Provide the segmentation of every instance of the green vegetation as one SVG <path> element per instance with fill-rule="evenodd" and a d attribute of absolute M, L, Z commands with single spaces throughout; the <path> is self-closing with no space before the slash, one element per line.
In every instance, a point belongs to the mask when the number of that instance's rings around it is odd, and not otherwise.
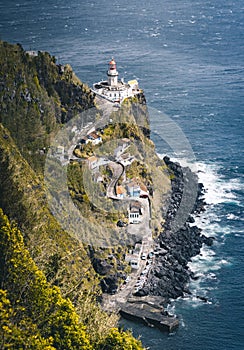
<path fill-rule="evenodd" d="M 5 333 L 3 348 L 16 348 L 27 343 L 27 348 L 33 348 L 35 337 L 37 335 L 39 344 L 38 345 L 40 349 L 44 342 L 45 346 L 49 345 L 59 349 L 77 349 L 81 347 L 85 349 L 90 349 L 89 343 L 83 326 L 79 325 L 78 316 L 75 312 L 74 308 L 68 299 L 63 299 L 58 288 L 49 286 L 42 272 L 36 266 L 30 256 L 28 251 L 24 248 L 23 239 L 19 231 L 15 226 L 11 226 L 6 217 L 0 211 L 0 230 L 1 236 L 0 247 L 1 285 L 2 291 L 0 295 L 7 309 L 5 313 L 5 320 L 2 320 L 1 329 Z"/>
<path fill-rule="evenodd" d="M 0 42 L 0 62 L 1 66 L 0 79 L 0 206 L 9 219 L 0 210 L 0 349 L 92 349 L 96 350 L 123 349 L 142 349 L 141 343 L 133 338 L 130 333 L 121 331 L 116 328 L 118 317 L 113 314 L 109 315 L 102 310 L 98 302 L 107 286 L 111 289 L 121 283 L 130 271 L 130 266 L 123 260 L 126 249 L 126 233 L 115 225 L 119 219 L 125 220 L 126 208 L 118 208 L 112 200 L 105 198 L 106 189 L 111 179 L 113 170 L 108 165 L 101 168 L 102 182 L 83 180 L 94 176 L 82 162 L 74 162 L 68 166 L 68 187 L 73 202 L 86 220 L 77 235 L 78 237 L 102 236 L 107 246 L 111 246 L 108 232 L 112 233 L 117 245 L 111 248 L 98 248 L 75 238 L 70 229 L 65 231 L 49 209 L 43 178 L 43 171 L 46 157 L 51 141 L 63 125 L 76 115 L 94 106 L 94 96 L 90 89 L 77 78 L 69 65 L 57 65 L 55 58 L 44 52 L 40 52 L 35 56 L 27 54 L 20 45 L 11 45 L 5 42 Z M 162 196 L 168 191 L 165 165 L 155 154 L 154 144 L 149 138 L 149 124 L 144 94 L 125 100 L 120 109 L 111 115 L 112 121 L 101 132 L 103 141 L 102 145 L 96 146 L 90 144 L 76 149 L 76 155 L 82 157 L 106 155 L 110 158 L 118 145 L 117 140 L 128 139 L 132 142 L 126 151 L 133 156 L 135 160 L 126 170 L 126 178 L 135 178 L 152 189 L 152 228 L 156 229 L 162 220 Z M 84 114 L 83 123 L 92 122 L 98 117 L 96 107 L 94 112 Z M 54 185 L 54 196 L 59 193 L 59 178 L 50 178 Z M 55 160 L 50 160 L 50 167 L 56 167 Z M 69 219 L 69 213 L 64 213 L 63 220 Z"/>
<path fill-rule="evenodd" d="M 105 157 L 113 159 L 114 151 L 118 146 L 118 142 L 124 139 L 126 142 L 130 141 L 125 153 L 134 156 L 134 161 L 126 167 L 126 180 L 135 178 L 138 184 L 147 186 L 151 195 L 152 213 L 152 217 L 151 226 L 155 235 L 159 232 L 163 218 L 163 212 L 162 207 L 164 196 L 168 191 L 169 185 L 169 180 L 167 170 L 164 166 L 164 162 L 156 155 L 154 145 L 145 132 L 147 128 L 138 126 L 132 111 L 132 105 L 129 98 L 120 110 L 112 114 L 113 123 L 107 125 L 102 131 L 102 144 L 97 146 L 89 144 L 82 147 L 82 151 L 78 147 L 75 155 L 84 159 L 88 156 Z M 68 185 L 71 196 L 76 206 L 80 211 L 90 222 L 90 227 L 84 227 L 84 231 L 92 229 L 94 235 L 99 236 L 102 228 L 105 238 L 107 228 L 114 229 L 114 235 L 122 234 L 116 227 L 117 220 L 122 220 L 126 221 L 128 205 L 124 202 L 124 206 L 116 210 L 114 201 L 106 198 L 106 189 L 112 178 L 112 171 L 108 165 L 99 167 L 99 171 L 103 178 L 102 182 L 90 181 L 86 180 L 84 184 L 84 179 L 90 179 L 94 178 L 94 172 L 87 170 L 86 162 L 73 162 L 68 169 Z M 114 277 L 118 269 L 127 272 L 129 268 L 125 262 L 122 255 L 118 266 L 116 260 L 111 264 L 108 258 L 111 254 L 111 250 L 101 250 L 97 248 L 90 259 L 94 262 L 93 258 L 103 261 L 109 264 L 105 269 L 99 268 L 95 268 L 100 275 L 107 277 L 113 276 L 113 279 L 120 281 L 120 278 Z M 121 248 L 124 255 L 128 247 L 125 246 Z M 116 256 L 118 252 L 115 247 L 113 254 Z M 120 178 L 118 185 L 123 184 Z M 145 119 L 147 120 L 145 111 L 143 111 Z M 87 171 L 89 172 L 89 176 L 85 176 Z M 99 221 L 99 227 L 95 224 Z M 90 235 L 87 231 L 86 236 Z"/>
<path fill-rule="evenodd" d="M 47 204 L 45 191 L 41 180 L 23 158 L 17 148 L 7 130 L 2 126 L 0 126 L 0 163 L 1 167 L 0 178 L 0 205 L 5 211 L 7 215 L 16 221 L 23 232 L 26 243 L 32 256 L 37 264 L 46 274 L 48 279 L 55 284 L 60 286 L 65 294 L 71 293 L 75 296 L 79 291 L 81 285 L 85 288 L 90 289 L 90 284 L 97 285 L 95 273 L 92 274 L 92 270 L 87 274 L 86 270 L 89 269 L 90 262 L 82 244 L 78 244 L 68 233 L 63 231 L 59 224 L 49 211 Z"/>
<path fill-rule="evenodd" d="M 170 174 L 164 162 L 156 155 L 154 143 L 148 138 L 149 134 L 149 128 L 147 120 L 147 114 L 142 100 L 140 105 L 137 97 L 130 99 L 126 99 L 118 112 L 114 112 L 112 116 L 114 123 L 105 127 L 103 135 L 103 146 L 96 149 L 94 149 L 94 154 L 99 156 L 101 154 L 111 155 L 114 153 L 111 150 L 115 149 L 118 145 L 116 140 L 127 139 L 131 141 L 130 146 L 126 149 L 126 153 L 134 156 L 134 160 L 130 165 L 126 167 L 126 178 L 131 179 L 135 178 L 139 184 L 143 184 L 147 186 L 151 195 L 152 215 L 151 226 L 155 234 L 159 231 L 164 220 L 164 211 L 163 206 L 170 187 Z M 133 100 L 135 100 L 135 105 L 133 104 Z"/>
<path fill-rule="evenodd" d="M 85 110 L 94 106 L 94 95 L 86 85 L 80 82 L 73 72 L 69 65 L 64 66 L 56 65 L 56 59 L 45 52 L 38 52 L 38 56 L 31 56 L 25 52 L 20 45 L 11 45 L 5 42 L 0 41 L 0 96 L 1 108 L 0 121 L 11 133 L 21 153 L 29 163 L 36 170 L 41 171 L 45 160 L 45 154 L 50 143 L 50 139 L 54 134 L 61 123 L 65 123 L 75 115 Z M 95 120 L 95 115 L 93 115 L 91 121 Z"/>
<path fill-rule="evenodd" d="M 20 45 L 13 45 L 0 41 L 0 123 L 0 204 L 8 218 L 0 211 L 0 348 L 13 350 L 18 349 L 43 349 L 47 350 L 88 349 L 100 350 L 111 349 L 142 349 L 140 342 L 136 340 L 127 332 L 122 332 L 115 328 L 117 323 L 117 315 L 109 315 L 102 311 L 97 301 L 101 295 L 100 281 L 101 277 L 93 267 L 91 252 L 92 248 L 85 246 L 62 228 L 50 211 L 43 182 L 43 167 L 50 141 L 59 128 L 76 114 L 94 106 L 94 95 L 87 86 L 80 82 L 68 65 L 64 66 L 56 65 L 55 58 L 44 52 L 39 52 L 37 56 L 28 55 Z M 74 201 L 82 210 L 87 209 L 87 216 L 94 217 L 94 209 L 82 190 L 82 178 L 74 176 L 80 164 L 74 164 L 69 168 L 71 193 Z M 109 250 L 103 251 L 105 255 L 112 253 L 115 255 L 111 270 L 115 272 L 124 252 L 119 248 L 117 252 Z M 85 122 L 93 121 L 96 115 L 92 113 L 87 113 Z M 93 226 L 97 226 L 97 219 L 95 215 Z M 83 231 L 89 233 L 87 226 Z"/>
<path fill-rule="evenodd" d="M 0 292 L 0 335 L 1 349 L 58 349 L 69 350 L 82 349 L 86 350 L 97 349 L 142 349 L 141 345 L 137 340 L 133 339 L 129 333 L 121 333 L 115 328 L 110 329 L 107 322 L 106 327 L 102 321 L 109 321 L 98 317 L 94 320 L 98 327 L 95 329 L 96 333 L 91 328 L 91 321 L 85 321 L 89 326 L 90 334 L 84 325 L 79 319 L 74 307 L 69 299 L 64 299 L 58 287 L 50 285 L 43 274 L 37 267 L 31 258 L 29 252 L 24 246 L 23 238 L 20 232 L 16 226 L 10 224 L 6 217 L 0 209 L 0 283 L 1 287 Z M 82 309 L 88 319 L 92 316 L 89 310 Z M 82 317 L 84 322 L 85 318 L 83 313 Z M 101 316 L 97 312 L 95 316 Z"/>

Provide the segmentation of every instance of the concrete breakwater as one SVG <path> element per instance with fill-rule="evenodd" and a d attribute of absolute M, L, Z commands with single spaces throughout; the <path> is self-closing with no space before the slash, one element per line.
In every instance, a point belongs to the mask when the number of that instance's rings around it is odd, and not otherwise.
<path fill-rule="evenodd" d="M 167 311 L 165 311 L 163 305 L 162 305 L 164 300 L 160 297 L 153 297 L 147 296 L 149 297 L 143 297 L 135 298 L 137 297 L 129 298 L 126 304 L 121 306 L 120 312 L 121 316 L 127 319 L 142 323 L 147 326 L 151 327 L 155 327 L 163 331 L 172 332 L 177 328 L 179 324 L 179 320 L 173 315 L 169 315 Z"/>
<path fill-rule="evenodd" d="M 194 219 L 192 215 L 197 215 L 204 211 L 205 203 L 203 197 L 204 191 L 203 184 L 198 183 L 198 177 L 188 168 L 183 168 L 177 163 L 170 161 L 169 157 L 165 157 L 164 160 L 167 166 L 173 174 L 171 182 L 172 189 L 165 220 L 160 234 L 155 244 L 155 259 L 154 265 L 151 270 L 146 283 L 136 294 L 138 296 L 143 296 L 147 295 L 163 297 L 167 304 L 171 298 L 175 299 L 191 293 L 188 288 L 188 284 L 191 278 L 195 278 L 187 265 L 193 256 L 198 255 L 203 244 L 211 246 L 213 242 L 213 238 L 204 236 L 201 231 L 201 229 L 194 225 Z M 172 225 L 178 209 L 181 204 L 183 193 L 185 183 L 189 184 L 187 196 L 191 196 L 191 189 L 197 186 L 197 192 L 195 201 L 192 210 L 189 214 L 185 223 L 177 230 L 172 229 Z"/>

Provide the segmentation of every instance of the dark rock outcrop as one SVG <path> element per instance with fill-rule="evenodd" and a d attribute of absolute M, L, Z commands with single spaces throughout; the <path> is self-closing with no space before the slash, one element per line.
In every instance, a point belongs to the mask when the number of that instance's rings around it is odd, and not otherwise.
<path fill-rule="evenodd" d="M 97 258 L 94 258 L 93 263 L 94 270 L 100 275 L 103 276 L 107 274 L 111 270 L 112 266 L 112 265 L 108 263 L 106 262 L 108 261 Z"/>
<path fill-rule="evenodd" d="M 117 291 L 118 287 L 118 278 L 116 274 L 107 276 L 103 279 L 102 279 L 100 284 L 103 292 L 104 293 L 114 294 Z"/>
<path fill-rule="evenodd" d="M 204 236 L 200 228 L 194 225 L 194 219 L 191 214 L 198 215 L 204 210 L 205 203 L 203 199 L 204 190 L 203 185 L 198 183 L 198 179 L 196 175 L 191 172 L 189 168 L 182 168 L 178 163 L 174 163 L 170 161 L 169 157 L 165 157 L 164 161 L 173 174 L 171 182 L 172 186 L 172 191 L 170 201 L 168 204 L 168 208 L 165 222 L 162 226 L 163 230 L 160 234 L 157 241 L 158 247 L 155 257 L 155 264 L 150 273 L 149 277 L 142 290 L 138 291 L 137 295 L 150 295 L 163 296 L 168 302 L 171 298 L 175 299 L 190 293 L 187 286 L 192 277 L 194 280 L 194 275 L 190 270 L 187 264 L 193 256 L 199 255 L 203 243 L 209 246 L 213 244 L 213 238 Z M 172 223 L 181 204 L 185 183 L 190 183 L 193 187 L 197 185 L 197 194 L 195 202 L 187 220 L 181 227 L 176 230 L 172 229 Z"/>

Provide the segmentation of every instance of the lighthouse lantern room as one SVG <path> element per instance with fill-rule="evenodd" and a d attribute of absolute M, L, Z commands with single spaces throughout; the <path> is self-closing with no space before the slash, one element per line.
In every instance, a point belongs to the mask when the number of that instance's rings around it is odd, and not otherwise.
<path fill-rule="evenodd" d="M 118 82 L 118 73 L 116 67 L 116 63 L 114 59 L 112 57 L 112 59 L 109 63 L 109 67 L 107 72 L 108 80 L 108 85 L 111 86 L 117 86 Z"/>

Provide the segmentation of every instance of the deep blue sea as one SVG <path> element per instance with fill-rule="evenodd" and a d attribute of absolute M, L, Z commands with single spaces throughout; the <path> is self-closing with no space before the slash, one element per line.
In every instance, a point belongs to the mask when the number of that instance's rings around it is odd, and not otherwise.
<path fill-rule="evenodd" d="M 93 0 L 49 0 L 15 1 L 0 1 L 0 38 L 13 43 L 20 42 L 25 49 L 45 50 L 56 56 L 59 63 L 70 63 L 81 80 L 90 84 L 106 77 L 107 61 L 114 55 L 120 75 L 127 80 L 137 78 L 146 95 L 148 105 L 154 110 L 164 112 L 180 128 L 193 149 L 200 179 L 205 185 L 206 191 L 207 211 L 196 220 L 205 234 L 217 238 L 212 249 L 203 248 L 201 255 L 193 259 L 190 266 L 201 278 L 190 286 L 194 296 L 190 299 L 178 300 L 172 303 L 171 310 L 180 316 L 181 325 L 175 334 L 163 334 L 156 330 L 132 323 L 125 322 L 126 326 L 132 328 L 135 335 L 140 335 L 144 345 L 154 350 L 244 350 L 244 281 L 243 183 L 243 170 L 244 98 L 243 94 L 244 34 L 244 3 L 240 0 L 149 0 L 127 0 L 121 1 Z M 160 154 L 168 153 L 175 159 L 184 158 L 184 148 L 181 154 L 175 154 L 173 149 L 168 149 L 158 134 L 165 129 L 159 113 L 151 113 L 152 136 Z M 204 303 L 194 298 L 195 294 L 205 295 L 210 302 Z"/>

